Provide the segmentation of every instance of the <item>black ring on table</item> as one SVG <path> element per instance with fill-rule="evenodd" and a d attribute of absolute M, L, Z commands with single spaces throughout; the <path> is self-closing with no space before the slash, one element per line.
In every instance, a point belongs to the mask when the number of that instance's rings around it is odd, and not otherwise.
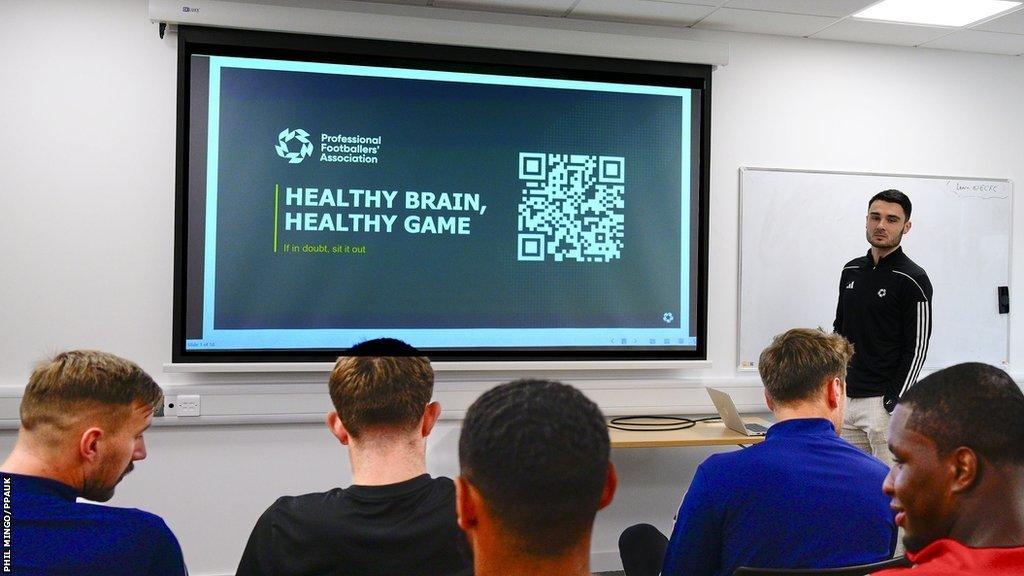
<path fill-rule="evenodd" d="M 719 416 L 692 419 L 684 417 L 656 415 L 637 415 L 612 418 L 607 424 L 608 428 L 626 431 L 668 431 L 688 429 L 693 427 L 699 422 L 704 422 L 720 420 Z M 661 422 L 640 422 L 636 420 L 657 420 Z"/>

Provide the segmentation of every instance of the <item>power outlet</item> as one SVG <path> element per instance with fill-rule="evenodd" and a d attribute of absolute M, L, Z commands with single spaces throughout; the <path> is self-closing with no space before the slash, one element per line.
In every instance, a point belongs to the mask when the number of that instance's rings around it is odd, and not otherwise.
<path fill-rule="evenodd" d="M 176 415 L 179 417 L 196 417 L 201 416 L 201 397 L 198 395 L 179 395 L 176 399 Z"/>

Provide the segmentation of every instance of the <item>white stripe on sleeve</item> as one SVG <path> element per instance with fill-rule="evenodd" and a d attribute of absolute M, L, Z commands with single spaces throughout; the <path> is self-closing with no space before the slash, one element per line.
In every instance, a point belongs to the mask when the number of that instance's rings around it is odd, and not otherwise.
<path fill-rule="evenodd" d="M 903 386 L 900 392 L 900 397 L 916 382 L 925 359 L 928 350 L 930 327 L 930 314 L 927 302 L 917 302 L 917 309 L 916 336 L 914 356 Z"/>

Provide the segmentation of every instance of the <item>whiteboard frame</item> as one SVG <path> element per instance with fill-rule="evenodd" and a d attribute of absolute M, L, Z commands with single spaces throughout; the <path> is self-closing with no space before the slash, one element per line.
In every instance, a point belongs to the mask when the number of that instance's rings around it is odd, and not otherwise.
<path fill-rule="evenodd" d="M 1007 270 L 1007 280 L 1010 287 L 1010 311 L 1007 315 L 1007 336 L 1004 356 L 1006 360 L 1002 367 L 1006 369 L 1013 365 L 1013 360 L 1010 356 L 1012 340 L 1013 294 L 1012 286 L 1013 260 L 1013 240 L 1014 220 L 1012 216 L 1015 202 L 1014 185 L 1013 179 L 958 176 L 852 171 L 845 171 L 787 168 L 780 168 L 741 166 L 738 170 L 737 237 L 737 269 L 735 363 L 737 372 L 757 372 L 757 366 L 741 366 L 741 356 L 742 296 L 743 292 L 743 230 L 742 221 L 744 196 L 743 177 L 747 171 L 772 172 L 807 173 L 839 175 L 909 178 L 944 180 L 963 180 L 1005 183 L 1010 187 L 1010 204 L 1011 216 L 1009 226 L 1009 238 Z"/>

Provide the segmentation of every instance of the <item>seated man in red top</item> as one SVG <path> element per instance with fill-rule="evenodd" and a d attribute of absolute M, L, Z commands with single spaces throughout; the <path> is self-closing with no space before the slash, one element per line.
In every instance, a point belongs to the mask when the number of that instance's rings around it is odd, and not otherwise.
<path fill-rule="evenodd" d="M 981 363 L 965 363 L 941 370 L 920 381 L 903 395 L 893 413 L 889 429 L 889 446 L 896 462 L 882 486 L 896 512 L 896 523 L 905 529 L 904 543 L 913 567 L 881 571 L 875 574 L 887 576 L 928 576 L 963 575 L 1007 576 L 1024 574 L 1024 394 L 1004 371 Z"/>

